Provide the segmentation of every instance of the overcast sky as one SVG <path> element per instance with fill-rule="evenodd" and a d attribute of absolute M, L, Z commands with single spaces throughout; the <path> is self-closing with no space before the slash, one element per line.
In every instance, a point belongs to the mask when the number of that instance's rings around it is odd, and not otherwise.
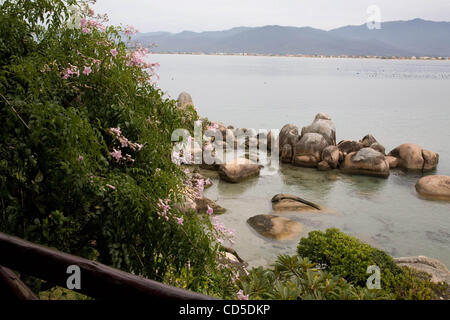
<path fill-rule="evenodd" d="M 179 32 L 184 30 L 197 31 L 222 30 L 240 26 L 255 26 L 272 25 L 295 26 L 309 26 L 327 30 L 345 25 L 357 25 L 366 23 L 368 17 L 367 8 L 372 5 L 377 5 L 381 12 L 381 21 L 408 20 L 415 18 L 438 21 L 450 21 L 450 0 L 286 0 L 97 0 L 95 8 L 98 13 L 107 13 L 112 24 L 129 24 L 134 26 L 142 32 L 161 31 Z"/>

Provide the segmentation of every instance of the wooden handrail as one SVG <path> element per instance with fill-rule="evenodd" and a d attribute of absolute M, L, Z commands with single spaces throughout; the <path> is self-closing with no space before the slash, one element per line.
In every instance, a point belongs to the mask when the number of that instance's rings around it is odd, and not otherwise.
<path fill-rule="evenodd" d="M 137 276 L 102 264 L 32 243 L 16 237 L 0 233 L 0 265 L 11 269 L 52 283 L 65 288 L 68 277 L 67 270 L 69 266 L 75 265 L 79 267 L 81 272 L 81 289 L 75 291 L 97 299 L 148 299 L 171 300 L 215 300 L 215 298 L 171 286 Z"/>
<path fill-rule="evenodd" d="M 39 300 L 36 296 L 20 279 L 13 271 L 7 268 L 0 266 L 0 296 L 9 300 L 13 299 L 16 300 Z"/>

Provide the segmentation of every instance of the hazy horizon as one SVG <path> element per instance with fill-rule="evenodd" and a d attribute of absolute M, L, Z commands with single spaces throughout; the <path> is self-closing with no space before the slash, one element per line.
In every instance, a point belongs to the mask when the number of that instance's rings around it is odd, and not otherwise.
<path fill-rule="evenodd" d="M 181 0 L 167 0 L 163 2 L 152 0 L 147 1 L 129 0 L 125 3 L 119 0 L 98 0 L 94 7 L 98 13 L 107 13 L 110 19 L 110 23 L 116 25 L 134 25 L 141 33 L 154 32 L 166 32 L 177 33 L 185 31 L 199 32 L 228 30 L 237 27 L 258 27 L 270 25 L 275 25 L 295 27 L 310 27 L 325 30 L 329 30 L 350 25 L 360 25 L 366 23 L 370 15 L 366 10 L 372 5 L 378 6 L 380 10 L 380 18 L 382 22 L 411 20 L 416 18 L 433 21 L 450 21 L 450 0 L 399 0 L 394 2 L 387 0 L 348 0 L 339 2 L 328 0 L 318 0 L 312 3 L 304 1 L 286 0 L 282 2 L 273 0 L 219 0 L 215 1 L 201 0 L 192 0 L 188 4 Z"/>
<path fill-rule="evenodd" d="M 292 28 L 290 27 L 297 28 L 313 28 L 318 30 L 329 31 L 349 26 L 360 26 L 366 24 L 365 21 L 364 23 L 338 26 L 338 27 L 326 30 L 325 29 L 317 28 L 309 26 L 297 26 L 277 24 L 255 25 L 256 26 L 245 25 L 241 25 L 223 29 L 192 31 L 194 30 L 184 30 L 177 32 L 171 32 L 166 30 L 162 30 L 144 31 L 139 30 L 139 33 L 153 33 L 166 32 L 174 34 L 185 32 L 203 33 L 204 32 L 217 32 L 240 28 L 251 28 L 274 27 L 281 27 Z M 411 21 L 416 19 L 420 19 L 426 21 L 435 22 L 439 23 L 440 22 L 446 22 L 450 23 L 450 20 L 446 21 L 442 20 L 442 21 L 431 20 L 419 18 L 413 18 L 406 20 L 396 20 L 382 21 L 382 23 L 396 22 L 401 21 Z"/>

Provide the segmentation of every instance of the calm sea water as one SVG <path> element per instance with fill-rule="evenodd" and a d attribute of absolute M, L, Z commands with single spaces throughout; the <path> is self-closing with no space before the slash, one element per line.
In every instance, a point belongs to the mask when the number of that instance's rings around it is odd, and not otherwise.
<path fill-rule="evenodd" d="M 174 98 L 182 91 L 190 92 L 201 115 L 237 127 L 261 129 L 280 129 L 286 123 L 296 124 L 300 128 L 311 123 L 318 111 L 331 115 L 337 127 L 337 140 L 349 139 L 358 140 L 370 132 L 388 151 L 403 143 L 415 143 L 440 154 L 440 165 L 434 174 L 450 175 L 450 61 L 403 61 L 391 60 L 218 56 L 155 55 L 150 58 L 161 63 L 159 86 Z M 279 193 L 292 193 L 328 208 L 324 214 L 299 213 L 281 214 L 303 224 L 302 238 L 312 231 L 336 227 L 396 256 L 425 255 L 439 259 L 450 267 L 450 203 L 421 200 L 413 188 L 420 175 L 393 171 L 389 179 L 342 175 L 337 171 L 324 173 L 314 170 L 283 165 L 275 176 L 263 170 L 261 177 L 234 185 L 214 179 L 214 185 L 205 194 L 229 210 L 219 218 L 227 226 L 237 231 L 235 249 L 251 266 L 271 264 L 279 253 L 293 254 L 300 238 L 290 241 L 272 241 L 259 236 L 247 225 L 246 220 L 255 215 L 272 213 L 270 198 Z"/>

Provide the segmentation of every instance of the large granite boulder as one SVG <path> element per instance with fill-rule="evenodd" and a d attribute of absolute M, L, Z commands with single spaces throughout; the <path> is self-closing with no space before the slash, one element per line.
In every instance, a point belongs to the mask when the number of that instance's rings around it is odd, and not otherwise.
<path fill-rule="evenodd" d="M 430 171 L 434 170 L 437 166 L 439 161 L 439 154 L 428 150 L 422 150 L 422 154 L 424 161 L 424 165 L 423 170 L 426 171 Z"/>
<path fill-rule="evenodd" d="M 450 272 L 444 264 L 438 260 L 424 256 L 417 256 L 413 257 L 408 257 L 394 258 L 395 263 L 401 267 L 405 266 L 416 270 L 422 272 L 428 273 L 431 277 L 431 282 L 438 283 L 445 282 L 450 285 Z"/>
<path fill-rule="evenodd" d="M 308 167 L 317 167 L 318 163 L 321 162 L 322 153 L 325 148 L 329 146 L 329 144 L 322 134 L 316 133 L 306 133 L 302 135 L 300 140 L 295 144 L 293 152 L 293 164 L 297 166 Z"/>
<path fill-rule="evenodd" d="M 385 147 L 380 144 L 378 142 L 374 143 L 369 147 L 383 154 L 384 156 L 385 154 Z"/>
<path fill-rule="evenodd" d="M 177 100 L 177 107 L 180 109 L 184 109 L 188 106 L 194 106 L 194 104 L 192 98 L 190 94 L 186 92 L 181 92 Z"/>
<path fill-rule="evenodd" d="M 394 157 L 398 159 L 398 167 L 409 170 L 418 170 L 429 171 L 434 169 L 437 167 L 439 160 L 439 154 L 435 153 L 431 151 L 425 150 L 420 146 L 415 144 L 403 144 L 391 151 L 388 155 Z"/>
<path fill-rule="evenodd" d="M 302 225 L 299 223 L 289 219 L 273 215 L 258 215 L 247 220 L 247 223 L 257 232 L 263 236 L 269 238 L 279 240 L 290 240 L 294 239 L 299 236 L 302 230 Z"/>
<path fill-rule="evenodd" d="M 294 145 L 297 141 L 299 138 L 298 127 L 292 124 L 286 124 L 281 130 L 278 137 L 279 149 L 280 155 L 281 157 L 283 152 L 283 148 L 285 151 L 289 149 L 288 147 L 284 147 L 287 145 L 291 147 L 291 150 L 293 150 Z M 290 159 L 286 157 L 286 152 L 284 158 L 282 157 L 282 161 L 288 163 L 292 162 L 292 155 Z"/>
<path fill-rule="evenodd" d="M 440 200 L 445 200 L 450 201 L 450 176 L 435 175 L 433 176 L 427 176 L 420 179 L 417 183 L 415 187 L 418 193 L 423 197 L 431 199 Z"/>
<path fill-rule="evenodd" d="M 327 162 L 328 166 L 333 169 L 335 169 L 338 167 L 341 160 L 341 153 L 338 147 L 336 146 L 328 146 L 323 150 L 322 155 L 322 159 L 320 160 Z"/>
<path fill-rule="evenodd" d="M 341 152 L 345 155 L 349 154 L 353 152 L 357 152 L 363 148 L 364 148 L 364 145 L 360 142 L 349 140 L 344 140 L 340 142 L 339 143 L 337 146 Z"/>
<path fill-rule="evenodd" d="M 220 165 L 218 173 L 220 178 L 225 181 L 232 183 L 238 183 L 242 181 L 251 177 L 259 176 L 261 168 L 264 167 L 246 159 L 241 158 L 237 159 L 237 160 Z"/>
<path fill-rule="evenodd" d="M 293 155 L 293 149 L 292 145 L 288 144 L 285 144 L 280 151 L 280 158 L 281 162 L 286 163 L 292 163 Z"/>
<path fill-rule="evenodd" d="M 346 156 L 344 161 L 341 165 L 341 168 L 344 173 L 353 174 L 374 176 L 387 178 L 390 173 L 390 167 L 384 155 L 377 151 L 373 149 L 369 148 L 364 148 L 359 151 L 351 153 Z"/>
<path fill-rule="evenodd" d="M 390 169 L 394 169 L 398 167 L 398 159 L 394 157 L 390 156 L 387 156 L 385 157 L 389 164 L 390 168 Z"/>
<path fill-rule="evenodd" d="M 372 136 L 374 135 L 369 134 L 364 137 L 364 138 L 360 140 L 361 145 L 362 144 L 364 148 L 368 148 L 369 147 L 375 143 L 377 143 L 377 140 Z"/>
<path fill-rule="evenodd" d="M 336 129 L 335 125 L 329 116 L 323 113 L 320 113 L 316 115 L 315 119 L 311 125 L 302 128 L 301 136 L 302 136 L 308 133 L 317 133 L 322 135 L 325 139 L 329 145 L 336 145 Z"/>
<path fill-rule="evenodd" d="M 272 203 L 272 207 L 274 211 L 298 212 L 305 211 L 317 211 L 322 209 L 318 205 L 291 194 L 278 194 L 273 197 L 271 201 Z"/>

